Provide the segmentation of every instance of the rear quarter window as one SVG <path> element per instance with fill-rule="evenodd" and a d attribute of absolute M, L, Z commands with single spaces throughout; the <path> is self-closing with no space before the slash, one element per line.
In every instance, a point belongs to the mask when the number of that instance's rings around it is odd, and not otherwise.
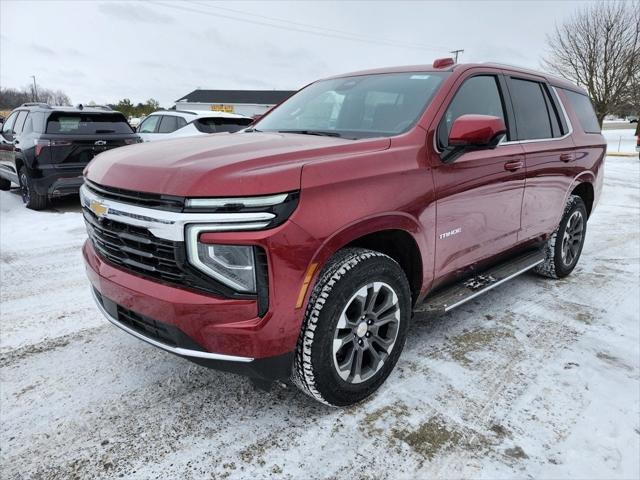
<path fill-rule="evenodd" d="M 87 135 L 104 134 L 123 134 L 134 133 L 122 114 L 116 113 L 97 113 L 64 112 L 60 113 L 52 113 L 47 120 L 46 133 L 53 134 Z"/>
<path fill-rule="evenodd" d="M 564 92 L 572 109 L 575 113 L 584 132 L 587 133 L 600 133 L 601 129 L 592 104 L 588 96 L 569 90 L 564 89 Z"/>

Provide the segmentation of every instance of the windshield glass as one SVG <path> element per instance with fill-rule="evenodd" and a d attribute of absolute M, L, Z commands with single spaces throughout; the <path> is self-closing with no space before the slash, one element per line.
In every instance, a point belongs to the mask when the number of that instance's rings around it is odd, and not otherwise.
<path fill-rule="evenodd" d="M 46 133 L 55 134 L 77 134 L 84 135 L 107 134 L 122 134 L 133 133 L 124 116 L 119 113 L 92 113 L 67 112 L 63 113 L 52 113 L 49 117 L 47 122 Z"/>
<path fill-rule="evenodd" d="M 443 81 L 449 74 L 445 72 L 411 72 L 355 76 L 325 80 L 314 83 L 288 99 L 255 125 L 258 131 L 272 131 L 337 136 L 354 139 L 397 135 L 410 129 L 417 121 Z"/>

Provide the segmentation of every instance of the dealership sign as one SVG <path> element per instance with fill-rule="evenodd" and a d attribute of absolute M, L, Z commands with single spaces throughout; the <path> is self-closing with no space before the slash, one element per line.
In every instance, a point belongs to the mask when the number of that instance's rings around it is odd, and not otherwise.
<path fill-rule="evenodd" d="M 232 105 L 216 104 L 218 105 L 212 105 L 211 108 L 212 111 L 217 111 L 229 113 L 233 113 L 234 111 L 234 106 Z"/>

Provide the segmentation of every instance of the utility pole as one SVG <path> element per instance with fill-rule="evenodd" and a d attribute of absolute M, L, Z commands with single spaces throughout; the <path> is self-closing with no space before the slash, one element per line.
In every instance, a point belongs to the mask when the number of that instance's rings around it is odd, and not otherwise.
<path fill-rule="evenodd" d="M 38 102 L 37 88 L 36 83 L 36 78 L 33 74 L 31 77 L 33 79 L 34 97 L 34 101 L 37 102 Z"/>
<path fill-rule="evenodd" d="M 455 55 L 454 61 L 455 59 L 455 63 L 458 63 L 458 55 L 463 53 L 464 51 L 464 49 L 457 49 L 449 52 Z"/>

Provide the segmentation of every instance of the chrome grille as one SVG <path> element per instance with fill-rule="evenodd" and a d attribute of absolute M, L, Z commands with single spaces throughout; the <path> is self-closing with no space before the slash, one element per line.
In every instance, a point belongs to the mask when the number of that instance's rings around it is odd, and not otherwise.
<path fill-rule="evenodd" d="M 109 262 L 122 266 L 139 273 L 166 281 L 181 283 L 184 279 L 184 273 L 179 266 L 176 257 L 176 248 L 179 243 L 157 238 L 150 234 L 146 229 L 111 220 L 106 218 L 97 218 L 88 208 L 83 208 L 83 213 L 89 236 L 96 251 Z"/>

